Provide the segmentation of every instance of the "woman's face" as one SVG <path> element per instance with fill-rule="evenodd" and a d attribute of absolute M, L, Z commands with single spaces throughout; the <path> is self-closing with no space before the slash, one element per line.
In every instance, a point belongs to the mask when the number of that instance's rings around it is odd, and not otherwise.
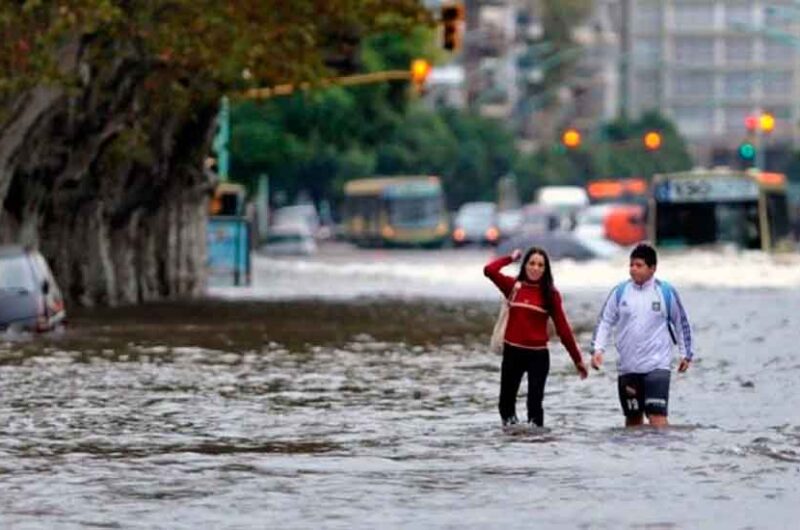
<path fill-rule="evenodd" d="M 526 274 L 529 281 L 535 282 L 540 280 L 545 270 L 545 258 L 541 254 L 535 253 L 530 256 L 528 261 L 525 265 Z"/>

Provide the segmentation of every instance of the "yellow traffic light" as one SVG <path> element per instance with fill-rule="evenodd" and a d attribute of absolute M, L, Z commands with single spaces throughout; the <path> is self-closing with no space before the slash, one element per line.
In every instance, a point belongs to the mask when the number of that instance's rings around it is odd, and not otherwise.
<path fill-rule="evenodd" d="M 649 131 L 644 135 L 643 140 L 645 146 L 647 150 L 654 151 L 660 149 L 662 142 L 662 137 L 660 133 L 655 131 Z"/>
<path fill-rule="evenodd" d="M 465 11 L 463 3 L 460 2 L 453 4 L 441 6 L 442 38 L 442 44 L 444 49 L 452 51 L 459 49 L 461 46 L 463 22 L 465 18 Z"/>
<path fill-rule="evenodd" d="M 411 74 L 411 80 L 413 85 L 417 91 L 422 91 L 422 90 L 431 70 L 431 63 L 424 59 L 416 59 L 412 61 L 410 70 Z"/>
<path fill-rule="evenodd" d="M 572 149 L 579 147 L 581 143 L 581 133 L 577 129 L 571 128 L 563 132 L 562 138 L 562 144 L 566 147 Z"/>
<path fill-rule="evenodd" d="M 762 131 L 766 133 L 772 132 L 775 126 L 775 118 L 773 114 L 767 113 L 762 113 L 759 119 L 759 125 Z"/>

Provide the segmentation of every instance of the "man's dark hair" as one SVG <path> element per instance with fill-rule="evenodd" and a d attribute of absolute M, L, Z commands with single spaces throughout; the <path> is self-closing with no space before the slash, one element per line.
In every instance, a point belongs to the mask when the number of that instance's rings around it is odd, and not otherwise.
<path fill-rule="evenodd" d="M 655 248 L 648 243 L 639 243 L 633 250 L 630 255 L 630 259 L 642 259 L 648 267 L 654 267 L 657 262 L 657 254 Z"/>

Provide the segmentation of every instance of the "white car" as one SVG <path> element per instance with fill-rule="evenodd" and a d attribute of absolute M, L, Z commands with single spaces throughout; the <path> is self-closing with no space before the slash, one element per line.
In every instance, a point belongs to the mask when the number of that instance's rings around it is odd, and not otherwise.
<path fill-rule="evenodd" d="M 270 225 L 265 243 L 261 248 L 264 253 L 271 255 L 311 255 L 317 253 L 317 244 L 308 226 L 301 223 L 293 223 L 289 224 Z"/>

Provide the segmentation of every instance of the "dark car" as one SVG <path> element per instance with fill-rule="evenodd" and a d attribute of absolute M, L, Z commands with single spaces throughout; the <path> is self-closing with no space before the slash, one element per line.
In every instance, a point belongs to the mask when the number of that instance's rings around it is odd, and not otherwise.
<path fill-rule="evenodd" d="M 454 218 L 452 237 L 454 245 L 459 246 L 471 243 L 475 244 L 496 245 L 500 238 L 497 220 L 497 209 L 495 204 L 491 202 L 469 202 L 461 206 Z"/>
<path fill-rule="evenodd" d="M 543 233 L 523 233 L 512 237 L 504 241 L 497 247 L 496 255 L 507 255 L 517 248 L 523 251 L 533 246 L 543 248 L 548 254 L 552 260 L 571 259 L 578 261 L 597 259 L 605 259 L 613 257 L 624 249 L 609 240 L 586 238 L 568 231 L 557 230 Z"/>
<path fill-rule="evenodd" d="M 0 330 L 50 331 L 62 325 L 66 315 L 62 295 L 44 258 L 38 251 L 17 246 L 0 246 Z"/>

